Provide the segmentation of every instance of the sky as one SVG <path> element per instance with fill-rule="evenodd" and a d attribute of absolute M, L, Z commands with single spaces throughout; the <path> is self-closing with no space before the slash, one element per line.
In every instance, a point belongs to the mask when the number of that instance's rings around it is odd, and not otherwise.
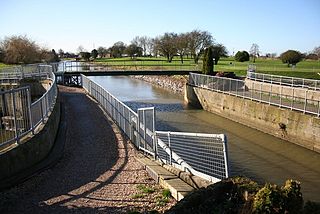
<path fill-rule="evenodd" d="M 217 43 L 221 43 L 226 46 L 230 55 L 242 49 L 249 51 L 252 44 L 255 43 L 259 45 L 261 53 L 275 53 L 280 54 L 289 49 L 305 52 L 312 51 L 316 46 L 320 46 L 320 0 L 160 0 L 47 0 L 0 0 L 0 40 L 13 35 L 25 35 L 41 45 L 51 49 L 75 52 L 81 44 L 88 52 L 100 46 L 109 47 L 118 41 L 122 41 L 128 45 L 135 36 L 142 36 L 155 37 L 168 32 L 182 33 L 196 29 L 210 32 Z"/>

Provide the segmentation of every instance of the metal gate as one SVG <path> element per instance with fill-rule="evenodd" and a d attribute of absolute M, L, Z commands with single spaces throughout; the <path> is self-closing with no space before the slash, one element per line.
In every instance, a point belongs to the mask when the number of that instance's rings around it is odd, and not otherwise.
<path fill-rule="evenodd" d="M 139 108 L 138 111 L 138 143 L 139 149 L 143 150 L 145 152 L 150 154 L 154 156 L 155 154 L 155 148 L 156 148 L 154 135 L 155 131 L 155 111 L 154 107 L 151 107 L 147 108 Z"/>

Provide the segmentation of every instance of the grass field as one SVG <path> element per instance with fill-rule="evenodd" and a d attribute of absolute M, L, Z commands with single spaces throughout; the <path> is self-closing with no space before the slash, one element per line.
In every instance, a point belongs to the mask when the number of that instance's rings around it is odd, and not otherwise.
<path fill-rule="evenodd" d="M 0 63 L 0 69 L 7 67 L 10 67 L 12 65 L 3 64 L 5 63 Z"/>
<path fill-rule="evenodd" d="M 181 62 L 179 57 L 175 57 L 171 63 L 168 63 L 165 58 L 161 57 L 157 58 L 145 58 L 139 57 L 133 60 L 128 57 L 124 58 L 108 58 L 96 59 L 96 63 L 111 66 L 118 66 L 129 67 L 133 66 L 137 69 L 153 69 L 162 68 L 166 70 L 172 69 L 179 70 L 198 70 L 202 68 L 202 61 L 200 60 L 198 66 L 194 63 L 193 59 L 189 59 L 185 58 L 183 65 Z M 257 59 L 255 64 L 257 72 L 285 76 L 290 76 L 295 77 L 316 79 L 320 79 L 320 61 L 303 61 L 297 64 L 295 68 L 287 67 L 287 65 L 282 63 L 280 59 Z M 248 66 L 249 65 L 254 63 L 250 62 L 236 62 L 233 58 L 229 57 L 230 58 L 223 58 L 219 60 L 218 65 L 215 66 L 214 71 L 231 71 L 235 72 L 238 76 L 245 76 Z"/>

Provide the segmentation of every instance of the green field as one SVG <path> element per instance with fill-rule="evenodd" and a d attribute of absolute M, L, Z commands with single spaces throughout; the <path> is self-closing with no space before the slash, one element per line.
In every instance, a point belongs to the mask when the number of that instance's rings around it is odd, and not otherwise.
<path fill-rule="evenodd" d="M 7 67 L 10 67 L 12 65 L 3 64 L 5 63 L 0 63 L 0 69 Z"/>
<path fill-rule="evenodd" d="M 168 70 L 172 69 L 179 70 L 198 70 L 202 68 L 202 61 L 200 60 L 198 66 L 194 63 L 193 59 L 189 59 L 185 58 L 183 65 L 181 62 L 179 57 L 175 57 L 171 63 L 168 63 L 164 57 L 153 58 L 139 57 L 133 60 L 128 57 L 124 58 L 108 58 L 96 59 L 95 63 L 126 69 L 135 69 L 139 70 L 144 69 L 161 69 Z M 287 65 L 282 63 L 280 59 L 257 59 L 255 64 L 257 72 L 285 76 L 290 76 L 295 77 L 316 79 L 320 79 L 320 61 L 312 61 L 307 60 L 301 62 L 297 64 L 295 68 L 287 67 Z M 245 76 L 249 64 L 254 64 L 251 62 L 236 62 L 233 58 L 229 57 L 230 58 L 223 58 L 219 60 L 218 65 L 215 66 L 214 71 L 231 71 L 235 72 L 238 76 Z"/>

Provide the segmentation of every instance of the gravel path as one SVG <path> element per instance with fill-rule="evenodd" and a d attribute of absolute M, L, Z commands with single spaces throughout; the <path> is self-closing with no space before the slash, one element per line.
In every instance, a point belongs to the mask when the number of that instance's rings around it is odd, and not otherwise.
<path fill-rule="evenodd" d="M 174 204 L 173 198 L 164 206 L 159 205 L 159 198 L 161 194 L 161 189 L 147 174 L 143 168 L 133 157 L 136 151 L 127 142 L 122 136 L 116 126 L 105 117 L 103 117 L 100 109 L 93 100 L 89 99 L 84 93 L 82 89 L 59 86 L 61 98 L 65 111 L 65 118 L 67 125 L 64 154 L 60 161 L 52 168 L 44 171 L 21 184 L 15 187 L 0 193 L 0 213 L 125 213 L 129 211 L 136 210 L 141 212 L 154 209 L 162 212 L 168 209 Z M 139 183 L 156 191 L 153 193 L 143 193 L 136 187 Z"/>

